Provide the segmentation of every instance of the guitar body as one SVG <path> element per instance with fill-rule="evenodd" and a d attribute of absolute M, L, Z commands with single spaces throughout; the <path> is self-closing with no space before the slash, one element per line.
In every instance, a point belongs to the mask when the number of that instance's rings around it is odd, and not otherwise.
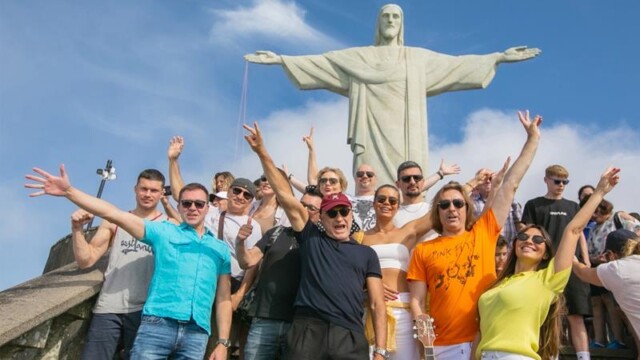
<path fill-rule="evenodd" d="M 423 314 L 414 319 L 414 338 L 418 339 L 422 343 L 424 350 L 424 355 L 426 360 L 435 360 L 436 358 L 434 352 L 433 344 L 436 336 L 434 330 L 434 320 L 427 314 Z"/>

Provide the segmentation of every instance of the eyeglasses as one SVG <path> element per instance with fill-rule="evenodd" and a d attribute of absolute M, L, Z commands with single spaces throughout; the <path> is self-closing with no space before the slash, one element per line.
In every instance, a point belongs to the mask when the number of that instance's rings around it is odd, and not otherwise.
<path fill-rule="evenodd" d="M 233 194 L 237 196 L 241 194 L 242 194 L 243 198 L 248 201 L 249 199 L 250 201 L 253 197 L 253 195 L 252 194 L 237 187 L 235 187 L 231 189 Z"/>
<path fill-rule="evenodd" d="M 544 243 L 545 241 L 544 237 L 540 235 L 532 235 L 532 236 L 526 233 L 522 232 L 521 232 L 516 235 L 516 239 L 521 241 L 525 241 L 529 239 L 531 236 L 533 243 L 538 244 L 538 245 Z"/>
<path fill-rule="evenodd" d="M 347 207 L 341 207 L 338 209 L 334 209 L 336 208 L 331 209 L 326 212 L 330 219 L 331 218 L 336 218 L 339 213 L 342 217 L 345 217 L 350 213 L 351 209 Z"/>
<path fill-rule="evenodd" d="M 336 185 L 337 183 L 338 185 L 339 179 L 335 178 L 320 178 L 319 180 L 319 184 L 322 185 L 326 184 L 327 182 L 331 185 Z"/>
<path fill-rule="evenodd" d="M 356 173 L 356 177 L 360 178 L 365 176 L 369 178 L 373 178 L 375 175 L 376 174 L 372 171 L 357 171 Z"/>
<path fill-rule="evenodd" d="M 422 180 L 424 178 L 423 175 L 405 175 L 400 178 L 402 182 L 406 183 L 410 183 L 412 178 L 415 182 L 418 182 Z"/>
<path fill-rule="evenodd" d="M 394 197 L 389 197 L 382 195 L 380 195 L 375 198 L 376 202 L 380 204 L 384 204 L 388 202 L 391 206 L 393 206 L 397 205 L 399 201 L 398 198 Z"/>
<path fill-rule="evenodd" d="M 466 204 L 464 200 L 458 199 L 454 199 L 452 200 L 442 200 L 437 203 L 437 206 L 442 210 L 446 210 L 450 208 L 450 207 L 452 203 L 454 207 L 458 209 L 463 208 Z"/>
<path fill-rule="evenodd" d="M 180 203 L 183 208 L 187 209 L 191 208 L 191 206 L 195 204 L 196 209 L 202 209 L 205 207 L 206 203 L 206 201 L 200 200 L 181 200 Z"/>
<path fill-rule="evenodd" d="M 559 185 L 562 184 L 566 186 L 568 183 L 569 185 L 569 179 L 551 179 L 555 185 Z"/>
<path fill-rule="evenodd" d="M 320 210 L 319 208 L 313 205 L 305 203 L 306 202 L 301 201 L 300 202 L 304 208 L 305 208 L 309 211 L 314 212 L 316 212 Z"/>

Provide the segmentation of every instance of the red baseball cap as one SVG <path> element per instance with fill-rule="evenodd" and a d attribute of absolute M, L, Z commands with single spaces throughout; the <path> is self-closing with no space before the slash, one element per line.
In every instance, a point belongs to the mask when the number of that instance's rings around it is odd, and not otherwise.
<path fill-rule="evenodd" d="M 328 195 L 323 198 L 321 205 L 321 211 L 325 212 L 337 206 L 345 206 L 351 208 L 352 206 L 351 202 L 345 194 L 341 193 L 337 193 L 335 194 Z"/>

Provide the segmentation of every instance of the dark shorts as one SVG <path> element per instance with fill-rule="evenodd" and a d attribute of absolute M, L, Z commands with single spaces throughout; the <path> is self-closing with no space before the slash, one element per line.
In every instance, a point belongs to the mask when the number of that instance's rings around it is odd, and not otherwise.
<path fill-rule="evenodd" d="M 299 360 L 328 359 L 355 360 L 369 359 L 369 349 L 368 344 L 363 334 L 325 321 L 317 318 L 296 315 L 287 336 L 287 344 L 289 348 L 289 358 Z"/>
<path fill-rule="evenodd" d="M 569 280 L 564 292 L 568 311 L 568 315 L 579 315 L 588 316 L 592 315 L 590 297 L 590 285 L 578 279 L 576 275 L 572 273 L 570 276 Z"/>

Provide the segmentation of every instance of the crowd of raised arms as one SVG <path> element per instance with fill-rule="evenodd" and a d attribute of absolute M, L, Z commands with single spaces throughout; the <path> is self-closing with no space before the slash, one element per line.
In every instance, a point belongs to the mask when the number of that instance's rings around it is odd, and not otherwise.
<path fill-rule="evenodd" d="M 183 181 L 179 161 L 186 140 L 178 135 L 169 140 L 168 173 L 171 195 L 165 189 L 165 176 L 156 169 L 142 170 L 134 187 L 136 208 L 126 211 L 74 188 L 62 164 L 58 176 L 36 167 L 25 186 L 36 190 L 30 196 L 48 195 L 65 197 L 81 208 L 71 215 L 73 250 L 79 268 L 93 267 L 102 256 L 109 256 L 104 283 L 95 304 L 82 355 L 82 359 L 378 359 L 556 359 L 562 345 L 572 344 L 578 359 L 590 359 L 590 348 L 637 348 L 640 331 L 640 222 L 638 214 L 620 211 L 604 198 L 620 181 L 620 168 L 593 171 L 593 184 L 580 187 L 577 202 L 564 198 L 570 172 L 561 165 L 548 165 L 543 176 L 547 192 L 521 206 L 513 197 L 535 156 L 539 143 L 542 118 L 526 111 L 516 114 L 527 137 L 520 153 L 497 170 L 480 169 L 466 182 L 444 180 L 462 169 L 441 161 L 437 172 L 427 177 L 418 163 L 409 160 L 397 165 L 397 181 L 393 184 L 377 184 L 376 169 L 364 163 L 354 170 L 355 194 L 346 194 L 347 178 L 341 168 L 316 166 L 313 130 L 303 138 L 309 151 L 307 182 L 276 166 L 267 148 L 258 124 L 244 125 L 246 142 L 260 160 L 262 171 L 237 177 L 226 171 L 214 174 L 210 186 Z M 85 235 L 84 226 L 95 216 L 104 219 L 89 242 Z"/>

